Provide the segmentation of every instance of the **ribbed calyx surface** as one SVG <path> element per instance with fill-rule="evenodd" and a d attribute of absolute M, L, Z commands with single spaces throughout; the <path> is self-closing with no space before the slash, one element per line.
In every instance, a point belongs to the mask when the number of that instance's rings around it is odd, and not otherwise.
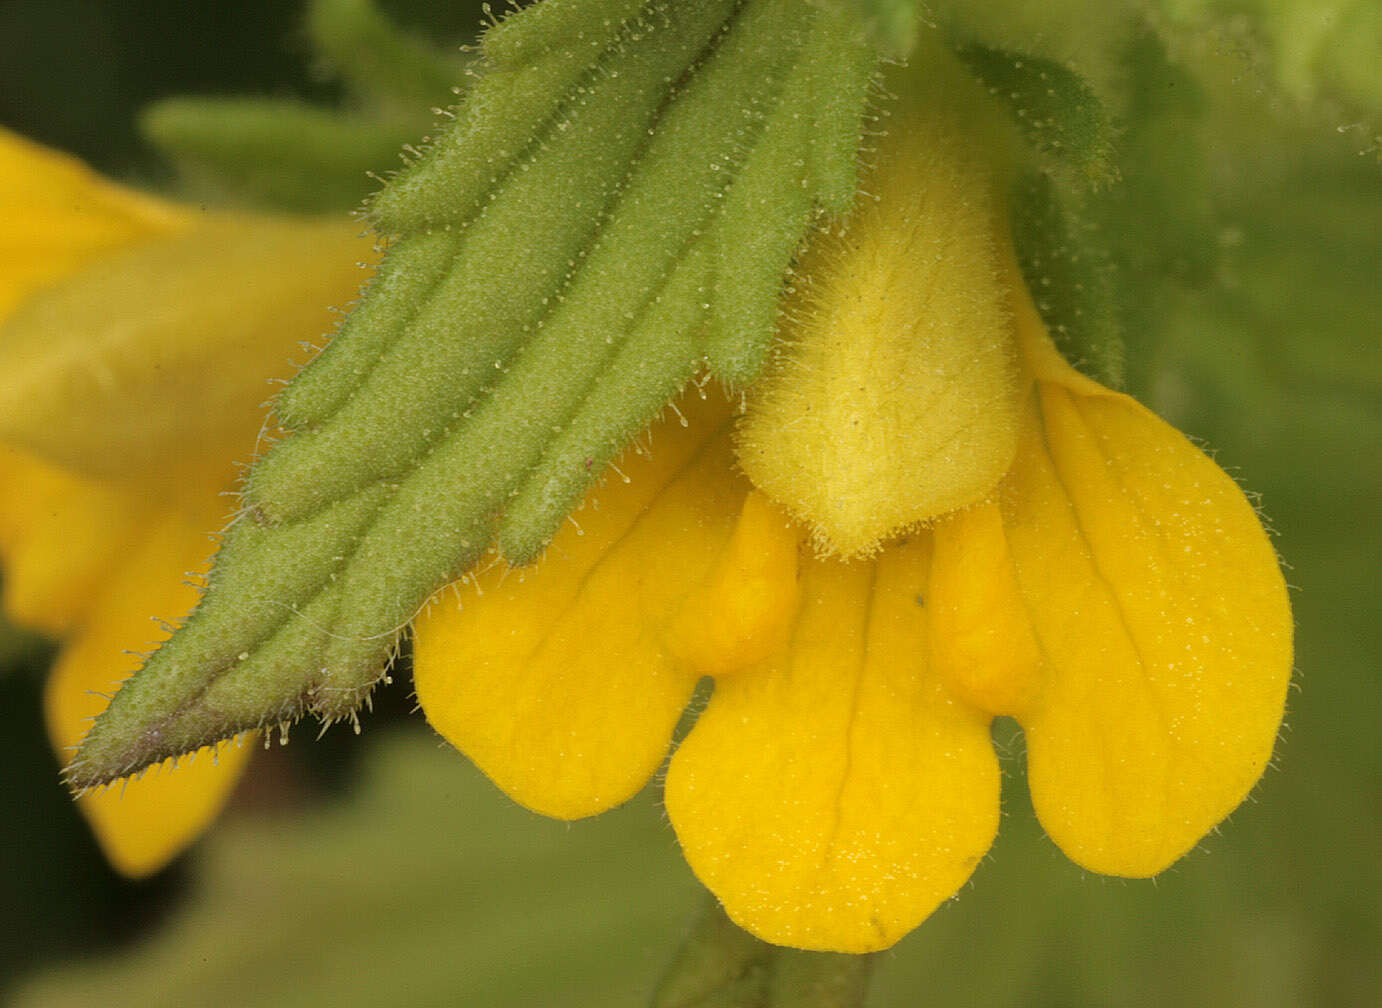
<path fill-rule="evenodd" d="M 407 622 L 435 591 L 465 574 L 491 547 L 516 565 L 533 561 L 595 476 L 699 372 L 738 388 L 758 376 L 778 320 L 778 301 L 789 266 L 816 215 L 846 213 L 855 198 L 858 153 L 876 57 L 849 17 L 797 0 L 546 0 L 498 24 L 485 38 L 472 82 L 444 135 L 375 198 L 370 212 L 389 249 L 376 279 L 332 343 L 285 391 L 276 409 L 286 432 L 251 472 L 240 517 L 225 539 L 203 601 L 182 628 L 118 694 L 68 771 L 74 787 L 97 785 L 253 727 L 290 721 L 310 712 L 328 721 L 352 716 L 384 673 Z"/>

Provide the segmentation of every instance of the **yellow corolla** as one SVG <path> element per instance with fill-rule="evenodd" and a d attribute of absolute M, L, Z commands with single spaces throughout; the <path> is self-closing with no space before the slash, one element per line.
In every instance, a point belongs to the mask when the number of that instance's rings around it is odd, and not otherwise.
<path fill-rule="evenodd" d="M 236 478 L 235 461 L 252 457 L 272 377 L 290 374 L 299 341 L 316 340 L 332 326 L 328 306 L 348 304 L 365 278 L 357 262 L 372 255 L 370 243 L 347 220 L 311 221 L 199 212 L 104 182 L 76 161 L 0 130 L 0 442 L 0 556 L 7 618 L 60 639 L 62 646 L 45 694 L 50 736 L 63 762 L 116 687 L 167 634 L 153 619 L 180 620 L 197 600 L 196 580 L 214 548 L 209 534 L 226 524 Z M 112 865 L 130 876 L 147 875 L 167 863 L 214 818 L 245 763 L 249 747 L 231 744 L 103 791 L 84 794 L 79 801 Z"/>
<path fill-rule="evenodd" d="M 851 222 L 818 235 L 804 255 L 775 361 L 738 410 L 713 386 L 694 392 L 628 451 L 533 568 L 479 568 L 415 622 L 416 691 L 431 723 L 522 805 L 562 819 L 592 815 L 632 797 L 658 769 L 697 682 L 712 676 L 715 692 L 666 770 L 666 806 L 689 863 L 739 924 L 770 942 L 859 953 L 888 947 L 959 889 L 990 846 L 999 820 L 1000 769 L 988 735 L 994 716 L 1014 716 L 1025 728 L 1034 805 L 1053 841 L 1090 870 L 1139 877 L 1163 870 L 1236 807 L 1263 772 L 1280 722 L 1291 666 L 1291 618 L 1277 559 L 1252 507 L 1230 478 L 1181 435 L 1132 399 L 1099 386 L 1061 359 L 1031 303 L 1006 234 L 1001 139 L 948 78 L 941 101 L 905 89 Z M 11 236 L 55 234 L 53 266 L 16 275 L 0 381 L 0 438 L 9 446 L 0 521 L 8 611 L 67 639 L 48 703 L 58 746 L 71 745 L 108 690 L 158 638 L 146 615 L 180 616 L 196 596 L 179 581 L 210 552 L 204 531 L 222 524 L 231 460 L 251 455 L 265 376 L 282 370 L 295 340 L 323 332 L 322 306 L 347 302 L 359 280 L 357 239 L 346 225 L 191 215 L 103 186 L 76 167 L 10 139 L 6 173 L 53 183 L 49 199 L 24 196 Z M 242 751 L 228 747 L 218 768 L 208 761 L 83 800 L 117 863 L 134 872 L 155 868 L 212 815 Z M 5 251 L 29 264 L 39 240 Z"/>
<path fill-rule="evenodd" d="M 804 259 L 777 362 L 751 391 L 738 421 L 718 389 L 692 395 L 623 457 L 533 569 L 480 571 L 436 601 L 415 625 L 415 689 L 431 723 L 517 801 L 547 815 L 576 819 L 626 801 L 656 772 L 697 682 L 711 675 L 715 692 L 666 769 L 665 805 L 689 863 L 738 924 L 772 943 L 859 953 L 890 947 L 960 888 L 989 848 L 999 823 L 1000 770 L 989 736 L 994 716 L 1014 716 L 1025 728 L 1033 804 L 1050 837 L 1076 862 L 1098 873 L 1149 877 L 1173 863 L 1240 803 L 1265 769 L 1280 722 L 1293 659 L 1288 593 L 1270 542 L 1245 494 L 1201 450 L 1137 402 L 1091 381 L 1061 359 L 1035 309 L 1015 263 L 990 145 L 974 141 L 973 101 L 905 94 L 848 228 L 818 235 Z"/>

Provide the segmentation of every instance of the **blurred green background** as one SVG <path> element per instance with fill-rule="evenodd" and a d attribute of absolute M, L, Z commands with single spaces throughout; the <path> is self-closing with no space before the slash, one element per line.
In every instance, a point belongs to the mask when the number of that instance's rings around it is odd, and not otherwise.
<path fill-rule="evenodd" d="M 1204 444 L 1260 498 L 1288 568 L 1298 623 L 1297 682 L 1273 767 L 1247 803 L 1194 853 L 1153 883 L 1087 876 L 1043 838 L 1025 798 L 1020 733 L 1001 723 L 994 734 L 1006 757 L 1005 819 L 997 846 L 962 893 L 879 962 L 871 1005 L 1372 1006 L 1382 1003 L 1382 773 L 1378 721 L 1382 484 L 1382 172 L 1377 153 L 1343 113 L 1295 107 L 1219 52 L 1187 74 L 1162 67 L 1135 84 L 1144 114 L 1122 132 L 1124 180 L 1094 206 L 1124 297 L 1133 390 Z M 653 793 L 599 820 L 568 825 L 541 820 L 513 806 L 429 733 L 400 680 L 359 739 L 341 730 L 265 754 L 223 821 L 192 854 L 147 883 L 122 882 L 106 868 L 64 792 L 40 725 L 39 690 L 48 651 L 40 641 L 5 639 L 0 691 L 0 996 L 21 1005 L 641 1005 L 702 901 Z M 135 112 L 149 100 L 173 94 L 254 94 L 338 103 L 343 91 L 313 60 L 295 0 L 185 1 L 4 0 L 0 5 L 0 123 L 85 158 L 112 176 L 166 185 L 172 176 L 135 129 Z M 480 24 L 479 4 L 385 3 L 400 21 L 435 39 L 462 40 Z"/>

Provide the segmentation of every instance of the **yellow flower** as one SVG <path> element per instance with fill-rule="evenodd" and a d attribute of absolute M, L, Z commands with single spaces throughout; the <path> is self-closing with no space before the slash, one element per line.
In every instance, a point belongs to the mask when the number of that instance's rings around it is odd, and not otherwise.
<path fill-rule="evenodd" d="M 999 822 L 1000 769 L 989 738 L 992 718 L 1011 715 L 1025 728 L 1032 801 L 1050 837 L 1077 863 L 1098 872 L 1142 878 L 1164 870 L 1241 803 L 1270 758 L 1290 675 L 1292 622 L 1277 559 L 1252 507 L 1231 479 L 1188 440 L 1135 401 L 1080 375 L 1055 350 L 1021 278 L 1002 219 L 1000 135 L 973 121 L 978 106 L 946 79 L 940 100 L 905 98 L 848 230 L 819 236 L 805 257 L 782 353 L 737 424 L 719 392 L 693 394 L 621 459 L 533 569 L 484 569 L 435 602 L 415 625 L 415 689 L 431 723 L 519 803 L 552 817 L 587 817 L 629 799 L 657 770 L 698 681 L 713 676 L 715 693 L 669 762 L 665 806 L 689 863 L 738 924 L 772 943 L 861 953 L 889 947 L 961 888 L 990 846 Z"/>
<path fill-rule="evenodd" d="M 251 457 L 270 389 L 265 380 L 288 373 L 299 340 L 315 340 L 331 326 L 327 306 L 351 301 L 363 278 L 357 264 L 371 249 L 350 223 L 206 213 L 154 199 L 101 180 L 76 161 L 0 130 L 0 215 L 7 223 L 0 241 L 0 551 L 7 618 L 60 639 L 63 643 L 45 694 L 50 737 L 63 762 L 118 683 L 139 665 L 138 656 L 168 636 L 151 618 L 180 619 L 198 599 L 191 572 L 203 572 L 213 546 L 208 534 L 226 524 L 237 460 Z M 248 757 L 250 746 L 227 745 L 214 758 L 209 752 L 79 800 L 113 866 L 137 877 L 159 870 L 202 830 L 219 810 Z"/>
<path fill-rule="evenodd" d="M 415 621 L 415 688 L 431 723 L 519 803 L 557 818 L 590 816 L 627 800 L 655 774 L 698 682 L 713 677 L 714 694 L 667 766 L 666 809 L 691 866 L 741 926 L 771 942 L 810 949 L 865 952 L 889 947 L 964 885 L 991 844 L 999 819 L 1000 768 L 989 738 L 992 718 L 1011 715 L 1025 727 L 1033 804 L 1053 841 L 1091 871 L 1142 877 L 1165 869 L 1242 802 L 1269 760 L 1291 670 L 1291 616 L 1276 557 L 1245 495 L 1201 451 L 1139 404 L 1080 375 L 1055 351 L 1016 266 L 1002 201 L 1005 137 L 942 71 L 932 94 L 908 91 L 849 226 L 819 235 L 803 258 L 778 357 L 737 418 L 725 395 L 703 388 L 626 452 L 534 567 L 477 569 Z M 70 745 L 101 701 L 79 698 L 118 679 L 138 662 L 113 656 L 155 642 L 142 616 L 184 613 L 196 594 L 176 583 L 209 552 L 203 531 L 224 523 L 219 493 L 234 485 L 230 459 L 251 455 L 265 377 L 325 326 L 311 308 L 347 301 L 359 278 L 349 228 L 234 217 L 199 220 L 111 189 L 50 156 L 17 145 L 22 177 L 65 179 L 81 205 L 144 206 L 157 222 L 105 227 L 107 238 L 29 280 L 7 322 L 0 423 L 10 477 L 0 511 L 8 609 L 20 620 L 67 636 L 49 703 L 57 744 Z M 198 764 L 136 783 L 168 808 L 132 815 L 108 793 L 83 800 L 116 861 L 132 872 L 154 868 L 210 818 L 232 774 Z M 89 216 L 58 210 L 14 232 L 64 236 Z"/>

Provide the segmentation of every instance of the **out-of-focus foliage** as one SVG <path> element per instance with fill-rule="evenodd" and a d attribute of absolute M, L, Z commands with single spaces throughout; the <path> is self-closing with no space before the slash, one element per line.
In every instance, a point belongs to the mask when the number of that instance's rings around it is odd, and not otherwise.
<path fill-rule="evenodd" d="M 0 675 L 17 671 L 40 657 L 43 650 L 42 640 L 31 632 L 14 626 L 0 614 Z"/>
<path fill-rule="evenodd" d="M 155 102 L 142 111 L 139 124 L 144 135 L 177 169 L 182 187 L 191 195 L 219 203 L 245 203 L 303 212 L 326 212 L 355 206 L 379 187 L 380 172 L 398 164 L 403 148 L 428 132 L 440 106 L 450 105 L 465 79 L 469 58 L 454 45 L 436 45 L 395 24 L 370 0 L 311 0 L 305 27 L 324 77 L 340 81 L 348 99 L 343 109 L 281 97 L 174 96 Z"/>
<path fill-rule="evenodd" d="M 204 880 L 193 900 L 169 920 L 155 940 L 116 959 L 95 960 L 62 974 L 39 978 L 15 994 L 16 1006 L 195 1004 L 209 1008 L 245 1005 L 512 1005 L 633 1006 L 645 1003 L 700 896 L 650 795 L 597 819 L 570 825 L 538 818 L 512 804 L 463 761 L 419 734 L 376 747 L 348 802 L 302 820 L 290 815 L 241 820 L 218 831 L 205 845 Z"/>
<path fill-rule="evenodd" d="M 1268 76 L 1287 94 L 1300 101 L 1337 100 L 1355 108 L 1378 111 L 1382 98 L 1382 7 L 1370 0 L 1160 0 L 1159 6 L 1169 25 L 1188 34 L 1208 33 L 1213 44 L 1237 49 L 1239 56 L 1262 63 Z"/>

